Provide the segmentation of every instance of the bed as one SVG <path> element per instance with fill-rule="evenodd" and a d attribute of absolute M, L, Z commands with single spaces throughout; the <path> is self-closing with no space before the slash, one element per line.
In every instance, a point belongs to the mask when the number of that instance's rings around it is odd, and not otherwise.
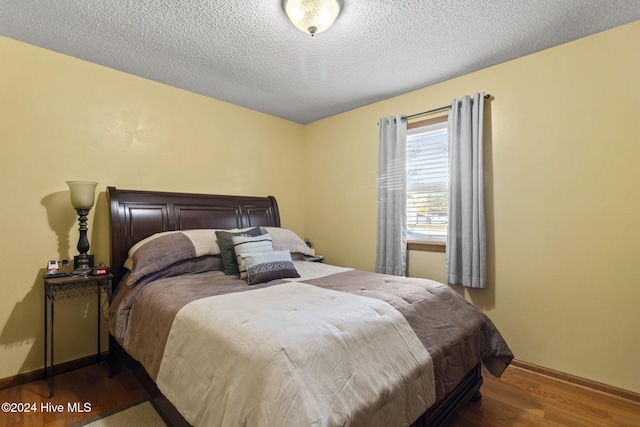
<path fill-rule="evenodd" d="M 173 424 L 240 426 L 289 425 L 350 426 L 439 426 L 466 401 L 479 398 L 483 370 L 499 377 L 514 356 L 491 320 L 446 286 L 429 280 L 384 275 L 308 261 L 309 249 L 295 233 L 282 227 L 276 198 L 122 190 L 108 186 L 112 268 L 115 286 L 109 314 L 110 352 L 124 352 L 143 366 L 144 381 L 157 391 L 156 405 Z M 235 261 L 237 270 L 228 270 Z"/>

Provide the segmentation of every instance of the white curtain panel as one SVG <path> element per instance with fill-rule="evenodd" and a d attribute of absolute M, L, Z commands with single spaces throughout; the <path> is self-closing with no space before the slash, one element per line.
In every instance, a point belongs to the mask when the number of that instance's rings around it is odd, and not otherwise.
<path fill-rule="evenodd" d="M 402 276 L 406 275 L 406 232 L 407 228 L 406 207 L 407 182 L 406 175 L 406 153 L 407 123 L 403 116 L 381 118 L 378 123 L 379 129 L 379 159 L 378 182 L 378 214 L 376 272 Z"/>
<path fill-rule="evenodd" d="M 484 204 L 483 155 L 483 122 L 484 92 L 474 94 L 473 100 L 468 96 L 452 101 L 448 122 L 450 173 L 449 188 L 449 221 L 446 252 L 446 278 L 449 283 L 475 288 L 486 288 L 486 234 Z"/>

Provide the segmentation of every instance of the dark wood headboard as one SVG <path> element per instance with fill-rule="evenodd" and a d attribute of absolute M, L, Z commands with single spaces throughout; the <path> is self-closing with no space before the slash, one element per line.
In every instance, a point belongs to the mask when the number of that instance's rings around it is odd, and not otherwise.
<path fill-rule="evenodd" d="M 123 265 L 127 257 L 129 249 L 136 243 L 158 232 L 192 229 L 227 229 L 257 226 L 271 226 L 280 227 L 280 217 L 276 199 L 272 196 L 262 197 L 215 195 L 129 190 L 122 190 L 107 186 L 107 195 L 109 203 L 110 232 L 111 240 L 111 258 L 110 263 L 114 276 L 114 284 L 118 283 L 125 272 Z"/>

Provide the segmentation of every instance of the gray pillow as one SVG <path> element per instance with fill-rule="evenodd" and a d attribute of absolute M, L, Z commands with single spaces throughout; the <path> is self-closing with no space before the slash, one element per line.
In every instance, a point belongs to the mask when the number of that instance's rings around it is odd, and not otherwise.
<path fill-rule="evenodd" d="M 281 251 L 271 251 L 252 253 L 242 256 L 245 266 L 246 264 L 247 280 L 249 285 L 267 282 L 275 279 L 292 278 L 296 278 L 300 277 L 292 260 L 290 252 L 286 249 Z"/>
<path fill-rule="evenodd" d="M 177 262 L 159 271 L 148 275 L 137 281 L 136 284 L 144 284 L 164 278 L 188 274 L 193 274 L 211 271 L 222 271 L 222 263 L 219 255 L 206 255 L 201 257 L 191 258 Z"/>

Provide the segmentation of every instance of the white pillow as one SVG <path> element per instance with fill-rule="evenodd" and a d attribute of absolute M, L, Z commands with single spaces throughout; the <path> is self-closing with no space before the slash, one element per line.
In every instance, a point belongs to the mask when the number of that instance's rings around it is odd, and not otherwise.
<path fill-rule="evenodd" d="M 252 254 L 263 252 L 273 252 L 273 246 L 271 237 L 269 233 L 266 233 L 255 237 L 243 236 L 233 236 L 232 240 L 234 244 L 234 249 L 237 259 L 241 279 L 247 279 L 247 269 L 243 259 L 243 255 Z"/>

